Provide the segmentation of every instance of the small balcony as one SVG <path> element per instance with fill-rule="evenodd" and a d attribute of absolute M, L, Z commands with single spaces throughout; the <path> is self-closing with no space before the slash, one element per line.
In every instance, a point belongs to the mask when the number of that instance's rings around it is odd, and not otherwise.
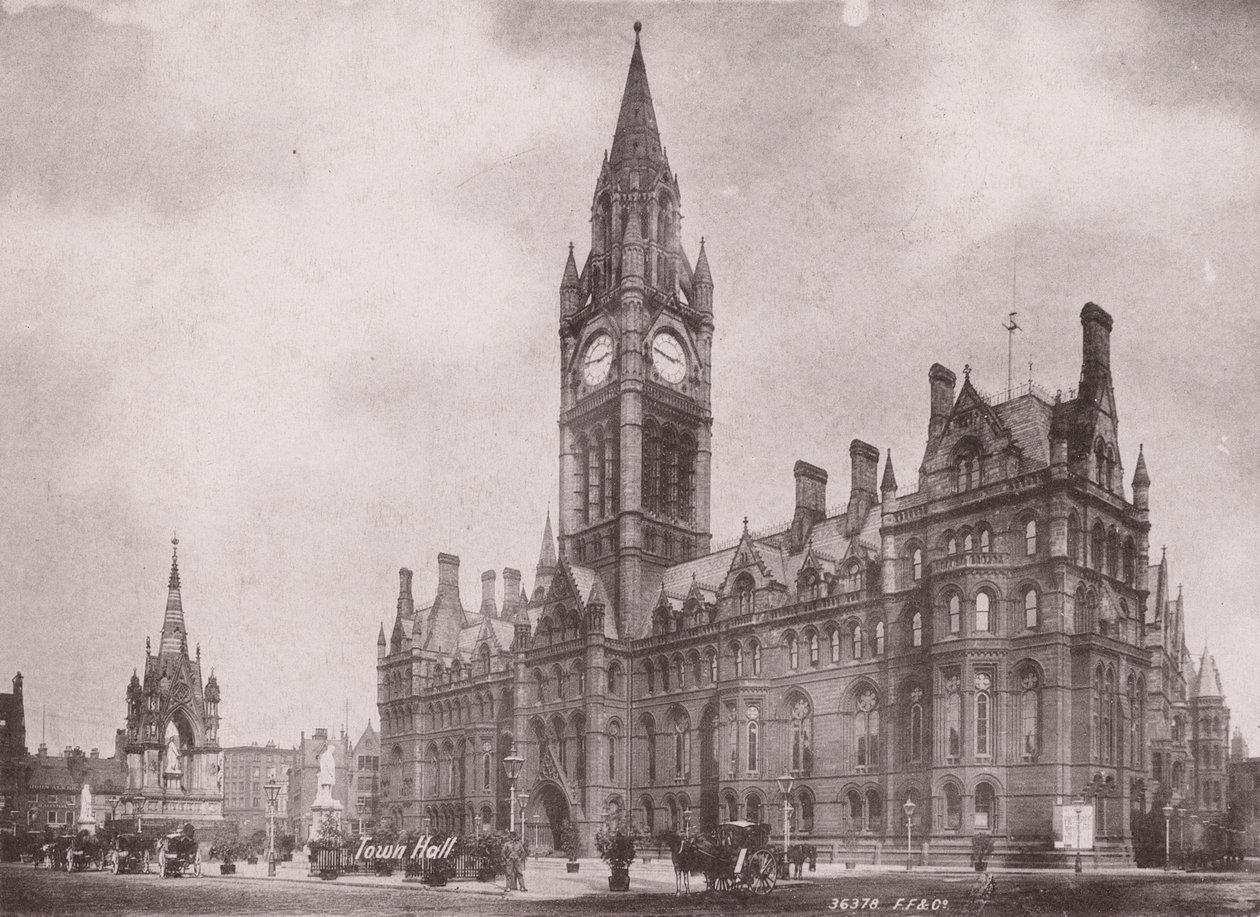
<path fill-rule="evenodd" d="M 992 568 L 1006 566 L 1009 562 L 1009 555 L 1004 553 L 980 552 L 969 552 L 945 557 L 931 562 L 930 567 L 932 574 L 937 575 L 951 571 L 975 568 Z"/>

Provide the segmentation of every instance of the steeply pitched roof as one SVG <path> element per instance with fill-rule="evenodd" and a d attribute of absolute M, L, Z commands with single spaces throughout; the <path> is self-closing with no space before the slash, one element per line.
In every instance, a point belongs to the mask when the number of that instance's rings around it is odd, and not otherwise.
<path fill-rule="evenodd" d="M 620 173 L 623 169 L 642 170 L 653 173 L 668 166 L 661 143 L 639 38 L 640 24 L 635 23 L 636 37 L 614 136 L 609 163 L 613 173 Z"/>
<path fill-rule="evenodd" d="M 1224 694 L 1219 673 L 1213 656 L 1208 653 L 1205 647 L 1198 669 L 1193 681 L 1191 692 L 1191 696 L 1207 698 L 1223 698 Z"/>

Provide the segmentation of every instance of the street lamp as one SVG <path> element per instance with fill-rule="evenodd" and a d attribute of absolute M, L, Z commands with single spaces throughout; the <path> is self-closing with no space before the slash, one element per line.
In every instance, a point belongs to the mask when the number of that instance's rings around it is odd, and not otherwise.
<path fill-rule="evenodd" d="M 906 865 L 907 871 L 912 870 L 912 843 L 911 841 L 912 817 L 916 807 L 908 792 L 907 798 L 903 806 L 903 811 L 906 817 L 907 831 L 907 861 Z"/>
<path fill-rule="evenodd" d="M 1074 871 L 1078 874 L 1082 872 L 1081 844 L 1080 842 L 1081 822 L 1083 817 L 1084 807 L 1084 800 L 1079 798 L 1073 802 L 1073 806 L 1076 823 L 1076 843 L 1075 841 L 1076 853 L 1074 867 Z"/>
<path fill-rule="evenodd" d="M 1164 871 L 1169 870 L 1170 849 L 1170 819 L 1174 808 L 1170 802 L 1163 807 L 1163 812 L 1165 819 L 1165 856 Z"/>
<path fill-rule="evenodd" d="M 514 743 L 509 754 L 503 760 L 505 772 L 510 782 L 511 790 L 510 818 L 509 831 L 515 830 L 516 783 L 524 764 L 524 759 L 520 757 Z"/>
<path fill-rule="evenodd" d="M 273 773 L 270 778 L 264 786 L 268 802 L 268 876 L 273 878 L 276 874 L 274 836 L 274 817 L 281 788 L 281 784 L 276 780 Z"/>
<path fill-rule="evenodd" d="M 776 779 L 779 788 L 783 796 L 783 822 L 784 838 L 783 842 L 784 856 L 784 863 L 787 859 L 789 844 L 790 825 L 789 821 L 792 808 L 790 798 L 794 782 L 794 778 L 786 772 Z"/>

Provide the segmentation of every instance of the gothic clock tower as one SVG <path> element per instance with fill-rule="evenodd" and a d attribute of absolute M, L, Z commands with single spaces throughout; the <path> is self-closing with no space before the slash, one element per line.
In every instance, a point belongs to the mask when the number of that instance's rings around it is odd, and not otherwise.
<path fill-rule="evenodd" d="M 591 208 L 591 249 L 579 274 L 571 245 L 561 285 L 560 547 L 569 562 L 596 569 L 612 592 L 619 634 L 634 638 L 649 630 L 648 612 L 657 598 L 665 567 L 708 552 L 710 518 L 712 280 L 702 240 L 694 269 L 681 244 L 680 188 L 660 140 L 636 23 L 636 39 L 612 145 L 602 164 Z"/>

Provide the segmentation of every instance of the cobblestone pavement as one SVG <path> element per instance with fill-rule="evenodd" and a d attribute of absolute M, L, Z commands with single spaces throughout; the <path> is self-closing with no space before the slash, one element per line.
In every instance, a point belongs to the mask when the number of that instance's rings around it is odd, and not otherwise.
<path fill-rule="evenodd" d="M 674 897 L 672 872 L 654 865 L 632 867 L 632 893 L 610 895 L 601 863 L 583 864 L 584 876 L 570 878 L 557 866 L 530 867 L 530 893 L 505 895 L 499 889 L 472 883 L 433 890 L 392 879 L 307 881 L 299 869 L 282 870 L 279 879 L 255 878 L 247 868 L 236 878 L 210 877 L 163 880 L 153 876 L 113 876 L 107 873 L 65 874 L 14 865 L 0 866 L 0 914 L 159 914 L 184 916 L 241 914 L 360 915 L 449 914 L 522 917 L 560 917 L 589 914 L 657 915 L 764 914 L 821 915 L 846 912 L 1049 917 L 1053 915 L 1260 915 L 1260 875 L 1185 874 L 1144 871 L 1097 874 L 995 872 L 997 895 L 983 906 L 971 897 L 976 877 L 955 871 L 922 871 L 909 875 L 889 870 L 837 871 L 823 867 L 805 882 L 781 887 L 763 899 L 735 894 Z"/>

